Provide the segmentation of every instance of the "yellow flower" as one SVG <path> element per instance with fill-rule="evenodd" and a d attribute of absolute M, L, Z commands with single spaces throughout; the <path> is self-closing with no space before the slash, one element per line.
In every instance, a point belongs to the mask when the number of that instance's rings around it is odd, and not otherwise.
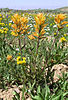
<path fill-rule="evenodd" d="M 17 58 L 17 63 L 19 61 L 21 57 L 19 55 Z"/>
<path fill-rule="evenodd" d="M 21 61 L 21 56 L 18 56 L 17 59 L 17 64 L 26 64 L 26 58 L 24 57 L 23 56 Z"/>
<path fill-rule="evenodd" d="M 0 34 L 2 30 L 0 28 Z"/>
<path fill-rule="evenodd" d="M 51 27 L 53 24 L 50 24 Z"/>
<path fill-rule="evenodd" d="M 25 56 L 24 58 L 23 56 L 23 60 L 26 60 Z"/>
<path fill-rule="evenodd" d="M 67 35 L 68 34 L 64 34 L 65 38 Z"/>
<path fill-rule="evenodd" d="M 4 33 L 3 29 L 1 33 Z"/>
<path fill-rule="evenodd" d="M 12 31 L 11 34 L 14 36 L 18 36 L 18 33 L 16 33 Z"/>
<path fill-rule="evenodd" d="M 0 22 L 2 19 L 3 18 L 0 18 Z"/>
<path fill-rule="evenodd" d="M 1 22 L 0 24 L 1 26 Z"/>
<path fill-rule="evenodd" d="M 7 55 L 7 60 L 11 60 L 12 58 L 12 56 L 11 55 Z"/>
<path fill-rule="evenodd" d="M 2 23 L 2 26 L 5 26 L 5 23 Z"/>
<path fill-rule="evenodd" d="M 4 31 L 8 31 L 8 28 L 3 28 Z"/>
<path fill-rule="evenodd" d="M 4 31 L 5 34 L 7 34 L 7 31 Z"/>
<path fill-rule="evenodd" d="M 0 28 L 0 33 L 4 33 L 5 32 L 1 29 Z"/>
<path fill-rule="evenodd" d="M 22 61 L 18 61 L 17 64 L 22 64 Z"/>
<path fill-rule="evenodd" d="M 5 26 L 5 23 L 0 23 L 1 26 Z"/>
<path fill-rule="evenodd" d="M 22 61 L 18 61 L 17 64 L 26 64 L 26 61 L 24 60 Z"/>
<path fill-rule="evenodd" d="M 68 27 L 68 24 L 65 26 Z"/>
<path fill-rule="evenodd" d="M 10 26 L 13 24 L 9 23 L 9 27 Z"/>
<path fill-rule="evenodd" d="M 0 14 L 0 18 L 2 15 L 3 14 Z"/>
<path fill-rule="evenodd" d="M 57 33 L 54 33 L 54 35 L 57 35 Z"/>
<path fill-rule="evenodd" d="M 66 42 L 67 40 L 66 41 L 65 37 L 63 37 L 59 40 L 62 42 Z"/>

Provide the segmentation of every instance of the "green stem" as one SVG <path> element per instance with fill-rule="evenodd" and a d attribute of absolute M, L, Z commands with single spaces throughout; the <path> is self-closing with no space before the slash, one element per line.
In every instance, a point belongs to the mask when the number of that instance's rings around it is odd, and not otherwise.
<path fill-rule="evenodd" d="M 38 36 L 37 46 L 36 51 L 36 56 L 38 54 L 39 42 L 39 38 Z"/>
<path fill-rule="evenodd" d="M 25 39 L 25 34 L 24 37 L 24 53 L 25 51 L 25 44 L 26 46 Z"/>
<path fill-rule="evenodd" d="M 56 41 L 58 34 L 58 29 L 57 32 L 56 38 L 55 38 L 53 43 L 51 49 L 52 50 Z"/>
<path fill-rule="evenodd" d="M 22 58 L 22 54 L 21 43 L 20 36 L 19 38 L 19 44 L 21 55 Z"/>
<path fill-rule="evenodd" d="M 3 37 L 4 42 L 3 46 L 5 59 L 5 66 L 7 61 L 6 58 L 7 57 L 6 50 L 5 46 L 6 47 L 5 35 L 4 33 L 4 39 Z"/>

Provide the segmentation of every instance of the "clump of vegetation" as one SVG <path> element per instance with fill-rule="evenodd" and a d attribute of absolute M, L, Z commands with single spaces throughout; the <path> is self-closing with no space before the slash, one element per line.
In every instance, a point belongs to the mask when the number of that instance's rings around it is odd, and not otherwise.
<path fill-rule="evenodd" d="M 58 99 L 62 100 L 66 99 L 68 93 L 67 90 L 67 76 L 63 76 L 63 77 L 58 83 L 54 83 L 53 77 L 54 73 L 51 70 L 53 65 L 62 63 L 67 65 L 68 51 L 67 47 L 68 45 L 68 33 L 67 35 L 68 27 L 67 15 L 63 14 L 57 14 L 59 15 L 51 14 L 45 14 L 41 13 L 37 14 L 26 14 L 20 13 L 22 14 L 15 13 L 17 14 L 11 14 L 11 12 L 8 12 L 7 16 L 4 12 L 3 16 L 1 13 L 0 16 L 0 74 L 0 88 L 6 88 L 6 86 L 10 86 L 14 84 L 18 85 L 23 84 L 26 89 L 26 90 L 30 90 L 30 92 L 29 94 L 33 100 L 54 100 L 60 100 Z M 25 92 L 25 88 L 23 91 L 23 96 Z M 61 92 L 60 95 L 57 93 Z M 58 89 L 60 88 L 61 90 Z M 22 97 L 24 98 L 24 96 Z M 14 100 L 16 100 L 15 98 Z M 27 92 L 28 94 L 28 91 Z"/>

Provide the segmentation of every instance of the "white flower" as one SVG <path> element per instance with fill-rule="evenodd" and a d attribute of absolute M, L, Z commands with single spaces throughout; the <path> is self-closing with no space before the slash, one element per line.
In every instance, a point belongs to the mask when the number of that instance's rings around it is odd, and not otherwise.
<path fill-rule="evenodd" d="M 28 92 L 31 92 L 31 90 L 28 90 Z"/>
<path fill-rule="evenodd" d="M 53 28 L 57 27 L 57 25 L 54 25 Z"/>
<path fill-rule="evenodd" d="M 46 32 L 47 35 L 50 33 Z"/>
<path fill-rule="evenodd" d="M 51 28 L 47 27 L 47 31 L 50 31 L 50 29 Z"/>
<path fill-rule="evenodd" d="M 19 51 L 19 48 L 16 48 L 16 51 Z"/>
<path fill-rule="evenodd" d="M 13 20 L 8 21 L 11 23 L 12 21 Z"/>

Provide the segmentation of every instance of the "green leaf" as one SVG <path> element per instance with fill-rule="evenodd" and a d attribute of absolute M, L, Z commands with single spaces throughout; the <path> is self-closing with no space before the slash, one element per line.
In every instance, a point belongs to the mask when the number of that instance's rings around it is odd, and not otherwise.
<path fill-rule="evenodd" d="M 38 85 L 37 94 L 41 93 L 40 89 L 40 85 L 39 87 Z"/>
<path fill-rule="evenodd" d="M 40 96 L 36 96 L 31 99 L 33 100 L 43 100 Z"/>
<path fill-rule="evenodd" d="M 50 90 L 48 86 L 46 84 L 46 91 L 45 96 L 45 100 L 49 100 L 50 94 Z"/>
<path fill-rule="evenodd" d="M 15 98 L 17 99 L 15 100 L 20 100 L 20 95 L 15 91 L 14 90 L 13 95 L 15 95 L 14 99 Z"/>
<path fill-rule="evenodd" d="M 64 93 L 63 92 L 63 96 L 64 96 L 68 95 L 68 92 Z"/>
<path fill-rule="evenodd" d="M 51 100 L 60 100 L 60 95 L 58 96 L 54 95 L 54 98 L 53 96 Z"/>

